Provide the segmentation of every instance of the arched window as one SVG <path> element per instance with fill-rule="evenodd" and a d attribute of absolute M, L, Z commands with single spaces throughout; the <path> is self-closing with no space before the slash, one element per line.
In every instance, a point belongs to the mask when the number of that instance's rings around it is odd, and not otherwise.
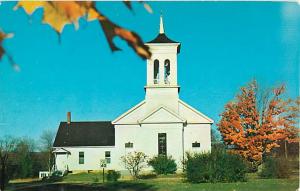
<path fill-rule="evenodd" d="M 169 84 L 170 83 L 169 79 L 170 73 L 170 60 L 168 59 L 166 59 L 164 63 L 164 78 L 165 84 Z"/>
<path fill-rule="evenodd" d="M 159 62 L 156 58 L 156 60 L 154 60 L 154 73 L 152 74 L 154 74 L 153 78 L 154 80 L 154 84 L 158 84 L 159 82 Z"/>

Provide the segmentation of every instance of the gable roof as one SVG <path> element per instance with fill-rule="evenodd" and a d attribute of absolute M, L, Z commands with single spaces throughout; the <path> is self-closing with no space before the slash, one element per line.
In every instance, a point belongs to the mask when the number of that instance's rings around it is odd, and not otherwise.
<path fill-rule="evenodd" d="M 100 121 L 98 122 L 72 122 L 69 124 L 66 122 L 61 122 L 58 129 L 53 146 L 56 147 L 80 146 L 115 146 L 115 132 L 114 125 L 109 121 Z"/>
<path fill-rule="evenodd" d="M 188 123 L 199 123 L 199 122 L 194 121 L 187 118 L 189 118 L 193 116 L 191 115 L 195 115 L 201 117 L 204 121 L 200 123 L 209 123 L 211 124 L 215 122 L 210 118 L 197 110 L 188 104 L 183 101 L 179 99 L 179 101 L 178 101 L 180 105 L 185 106 L 183 107 L 189 111 L 189 113 L 188 117 L 184 116 L 188 119 L 187 120 Z"/>
<path fill-rule="evenodd" d="M 131 114 L 135 114 L 133 113 L 137 111 L 145 104 L 145 100 L 142 101 L 130 109 L 114 120 L 113 119 L 112 124 L 118 124 L 119 122 L 120 121 L 125 118 L 129 116 Z M 138 117 L 137 115 L 136 117 Z"/>
<path fill-rule="evenodd" d="M 156 122 L 163 123 L 184 123 L 187 121 L 181 117 L 177 114 L 169 109 L 165 106 L 161 106 L 152 111 L 144 117 L 138 121 L 140 124 L 147 123 L 158 123 Z M 156 117 L 159 116 L 158 118 Z"/>
<path fill-rule="evenodd" d="M 60 149 L 55 149 L 55 150 L 51 152 L 53 153 L 60 153 L 67 154 L 65 153 L 70 154 L 70 151 L 67 150 L 63 148 L 58 148 Z"/>

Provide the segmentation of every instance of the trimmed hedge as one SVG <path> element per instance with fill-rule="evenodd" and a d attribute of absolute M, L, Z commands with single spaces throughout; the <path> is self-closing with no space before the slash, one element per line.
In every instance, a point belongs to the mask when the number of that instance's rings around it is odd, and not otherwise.
<path fill-rule="evenodd" d="M 266 158 L 262 165 L 262 170 L 259 174 L 260 177 L 265 178 L 287 178 L 290 176 L 291 172 L 289 161 L 284 158 L 277 158 L 269 156 L 269 157 Z"/>
<path fill-rule="evenodd" d="M 148 161 L 148 165 L 152 166 L 153 169 L 156 174 L 173 174 L 175 173 L 177 169 L 177 165 L 175 161 L 171 156 L 159 155 L 154 157 Z"/>
<path fill-rule="evenodd" d="M 187 154 L 186 167 L 186 172 L 185 174 L 187 181 L 195 183 L 206 182 L 229 182 L 246 181 L 246 176 L 247 168 L 246 164 L 242 158 L 238 155 L 230 154 L 222 150 L 218 150 L 212 153 L 192 154 Z"/>
<path fill-rule="evenodd" d="M 150 179 L 157 178 L 157 174 L 153 173 L 150 173 L 146 174 L 142 174 L 137 177 L 140 179 Z"/>
<path fill-rule="evenodd" d="M 106 176 L 107 181 L 112 182 L 114 182 L 118 181 L 118 180 L 121 176 L 120 172 L 113 170 L 108 170 Z"/>

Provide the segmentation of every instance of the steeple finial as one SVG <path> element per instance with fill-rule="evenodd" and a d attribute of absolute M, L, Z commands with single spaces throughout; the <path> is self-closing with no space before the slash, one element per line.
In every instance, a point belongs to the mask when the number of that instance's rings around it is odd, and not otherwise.
<path fill-rule="evenodd" d="M 161 11 L 160 18 L 160 25 L 159 32 L 160 34 L 164 34 L 164 30 L 163 19 L 162 13 Z"/>

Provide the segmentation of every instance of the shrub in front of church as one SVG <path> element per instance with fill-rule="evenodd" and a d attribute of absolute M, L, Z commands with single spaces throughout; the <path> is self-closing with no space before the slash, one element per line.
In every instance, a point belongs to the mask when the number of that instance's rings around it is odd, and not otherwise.
<path fill-rule="evenodd" d="M 64 173 L 61 171 L 55 171 L 48 177 L 44 177 L 42 180 L 45 182 L 59 182 L 63 180 Z"/>
<path fill-rule="evenodd" d="M 176 162 L 175 161 L 171 156 L 159 155 L 157 156 L 155 156 L 148 161 L 148 165 L 150 165 L 153 169 L 156 174 L 174 174 L 176 172 L 177 168 Z"/>
<path fill-rule="evenodd" d="M 150 179 L 157 178 L 157 174 L 150 172 L 152 173 L 148 173 L 139 175 L 139 177 L 137 178 L 142 179 Z"/>
<path fill-rule="evenodd" d="M 118 181 L 118 180 L 121 176 L 120 172 L 113 170 L 108 170 L 107 175 L 106 173 L 106 177 L 107 181 L 111 182 L 115 182 Z"/>
<path fill-rule="evenodd" d="M 145 154 L 145 153 L 137 151 L 133 151 L 135 152 L 130 152 L 125 155 L 121 157 L 121 159 L 126 169 L 129 171 L 133 178 L 138 178 L 140 171 L 147 166 L 147 164 L 146 162 L 148 157 Z"/>
<path fill-rule="evenodd" d="M 187 181 L 195 183 L 206 182 L 229 182 L 246 181 L 246 177 L 247 167 L 243 159 L 238 155 L 228 153 L 225 151 L 217 151 L 219 152 L 197 154 L 187 154 L 187 158 L 185 166 L 186 169 L 185 174 Z"/>
<path fill-rule="evenodd" d="M 284 158 L 278 158 L 269 156 L 269 157 L 266 158 L 262 164 L 262 170 L 259 174 L 260 177 L 263 178 L 288 178 L 291 173 L 291 169 L 289 161 Z"/>

